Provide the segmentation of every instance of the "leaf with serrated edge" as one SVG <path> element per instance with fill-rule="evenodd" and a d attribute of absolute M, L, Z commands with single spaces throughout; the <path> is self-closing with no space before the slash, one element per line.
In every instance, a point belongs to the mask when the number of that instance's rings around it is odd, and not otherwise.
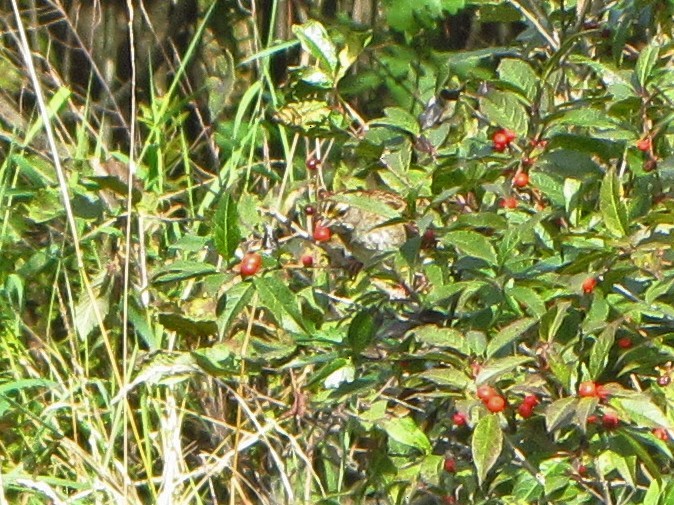
<path fill-rule="evenodd" d="M 475 427 L 471 443 L 472 456 L 477 472 L 479 483 L 482 485 L 489 471 L 496 462 L 502 450 L 503 438 L 503 434 L 500 425 L 499 416 L 496 414 L 490 414 L 482 418 Z"/>

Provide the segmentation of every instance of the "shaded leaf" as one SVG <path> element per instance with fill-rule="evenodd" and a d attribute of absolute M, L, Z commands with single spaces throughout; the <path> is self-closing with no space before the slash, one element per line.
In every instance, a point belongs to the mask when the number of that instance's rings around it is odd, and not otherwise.
<path fill-rule="evenodd" d="M 493 381 L 502 375 L 512 371 L 517 367 L 533 360 L 533 358 L 521 356 L 512 356 L 489 361 L 484 364 L 475 380 L 477 385 Z"/>
<path fill-rule="evenodd" d="M 575 415 L 578 402 L 577 397 L 566 397 L 555 401 L 547 406 L 545 413 L 545 421 L 548 432 L 552 432 L 561 426 L 569 424 Z"/>
<path fill-rule="evenodd" d="M 226 261 L 232 259 L 241 239 L 241 234 L 238 223 L 238 214 L 236 202 L 231 194 L 227 193 L 221 197 L 214 215 L 213 238 L 216 249 Z"/>
<path fill-rule="evenodd" d="M 589 368 L 591 378 L 597 379 L 604 369 L 605 369 L 610 351 L 614 344 L 616 331 L 622 322 L 622 319 L 609 324 L 600 335 L 595 342 L 590 353 Z"/>

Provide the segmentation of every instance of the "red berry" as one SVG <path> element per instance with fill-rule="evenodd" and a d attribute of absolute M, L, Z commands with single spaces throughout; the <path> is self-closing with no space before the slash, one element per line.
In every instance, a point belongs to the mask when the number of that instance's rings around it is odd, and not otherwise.
<path fill-rule="evenodd" d="M 305 214 L 309 216 L 314 215 L 316 211 L 315 207 L 311 205 L 307 205 L 304 209 Z"/>
<path fill-rule="evenodd" d="M 499 395 L 490 397 L 486 403 L 487 409 L 493 413 L 500 412 L 504 410 L 506 406 L 506 402 L 504 398 Z"/>
<path fill-rule="evenodd" d="M 304 267 L 309 268 L 313 267 L 314 263 L 314 260 L 313 256 L 307 254 L 307 255 L 302 256 L 301 261 Z"/>
<path fill-rule="evenodd" d="M 597 387 L 594 381 L 585 381 L 579 384 L 578 391 L 578 395 L 582 397 L 593 397 L 597 396 Z"/>
<path fill-rule="evenodd" d="M 619 419 L 617 415 L 613 413 L 606 413 L 603 417 L 602 421 L 604 429 L 611 430 L 616 428 L 619 424 Z"/>
<path fill-rule="evenodd" d="M 587 467 L 586 466 L 581 464 L 582 465 L 579 465 L 577 470 L 578 474 L 582 477 L 584 477 L 587 475 L 588 471 Z"/>
<path fill-rule="evenodd" d="M 429 228 L 424 233 L 421 238 L 421 249 L 433 249 L 437 243 L 436 234 L 434 230 Z"/>
<path fill-rule="evenodd" d="M 454 496 L 448 495 L 442 497 L 442 503 L 443 503 L 447 505 L 452 505 L 456 504 L 456 500 Z"/>
<path fill-rule="evenodd" d="M 533 414 L 534 405 L 533 405 L 526 403 L 522 403 L 518 408 L 518 412 L 522 418 L 526 419 L 532 416 Z"/>
<path fill-rule="evenodd" d="M 652 432 L 655 437 L 665 442 L 669 440 L 669 434 L 667 430 L 663 427 L 655 427 Z"/>
<path fill-rule="evenodd" d="M 650 137 L 646 137 L 644 138 L 639 140 L 636 144 L 637 148 L 642 151 L 646 152 L 650 150 L 652 146 L 652 142 Z"/>
<path fill-rule="evenodd" d="M 529 177 L 527 173 L 525 172 L 519 172 L 514 176 L 513 181 L 513 185 L 522 188 L 528 185 L 529 181 Z"/>
<path fill-rule="evenodd" d="M 313 236 L 314 240 L 318 242 L 324 242 L 330 240 L 331 236 L 331 231 L 328 227 L 320 225 L 316 225 L 314 229 Z"/>
<path fill-rule="evenodd" d="M 513 196 L 508 197 L 504 198 L 499 203 L 502 208 L 507 209 L 512 209 L 510 210 L 517 208 L 518 202 L 517 198 Z"/>
<path fill-rule="evenodd" d="M 582 289 L 585 294 L 589 294 L 593 292 L 597 284 L 597 279 L 594 277 L 590 277 L 586 279 L 585 279 L 582 284 Z"/>
<path fill-rule="evenodd" d="M 507 144 L 503 143 L 492 142 L 492 149 L 497 152 L 502 152 L 506 150 Z"/>
<path fill-rule="evenodd" d="M 538 397 L 534 394 L 529 394 L 528 396 L 527 394 L 523 400 L 523 404 L 534 406 L 539 404 L 539 401 Z"/>
<path fill-rule="evenodd" d="M 596 415 L 589 415 L 587 418 L 587 423 L 589 424 L 593 424 L 597 423 L 599 419 L 598 418 Z"/>
<path fill-rule="evenodd" d="M 617 342 L 618 347 L 622 349 L 627 349 L 631 348 L 633 344 L 631 338 L 627 337 L 622 337 L 624 338 L 620 338 Z"/>
<path fill-rule="evenodd" d="M 502 130 L 498 130 L 493 134 L 492 139 L 492 143 L 495 145 L 501 145 L 506 146 L 510 143 L 508 135 Z"/>
<path fill-rule="evenodd" d="M 669 375 L 665 375 L 663 376 L 662 376 L 657 379 L 658 385 L 664 387 L 668 386 L 671 382 L 671 378 Z"/>
<path fill-rule="evenodd" d="M 452 458 L 446 458 L 444 461 L 443 467 L 446 472 L 451 473 L 455 473 L 456 471 L 456 461 Z"/>
<path fill-rule="evenodd" d="M 257 273 L 261 267 L 262 263 L 262 257 L 257 253 L 247 253 L 242 259 L 240 263 L 240 274 L 244 277 L 251 276 Z"/>
<path fill-rule="evenodd" d="M 306 168 L 311 171 L 315 170 L 319 167 L 321 163 L 319 159 L 315 157 L 310 157 L 306 162 Z"/>
<path fill-rule="evenodd" d="M 517 134 L 513 131 L 508 129 L 503 129 L 502 132 L 505 136 L 508 144 L 512 142 L 517 138 Z"/>
<path fill-rule="evenodd" d="M 528 167 L 532 167 L 535 162 L 535 158 L 525 157 L 522 159 L 522 162 L 523 166 Z"/>
<path fill-rule="evenodd" d="M 477 397 L 485 403 L 491 398 L 498 394 L 496 390 L 492 387 L 488 385 L 483 385 L 477 388 Z"/>
<path fill-rule="evenodd" d="M 609 391 L 602 385 L 596 385 L 596 396 L 601 399 L 600 400 L 604 401 L 608 399 L 609 395 Z"/>
<path fill-rule="evenodd" d="M 460 412 L 456 412 L 452 417 L 453 423 L 458 426 L 463 426 L 466 424 L 467 420 L 466 415 Z"/>

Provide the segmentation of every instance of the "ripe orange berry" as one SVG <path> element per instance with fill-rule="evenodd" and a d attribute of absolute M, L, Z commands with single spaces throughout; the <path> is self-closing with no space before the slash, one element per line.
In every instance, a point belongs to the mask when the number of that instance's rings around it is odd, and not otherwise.
<path fill-rule="evenodd" d="M 497 413 L 503 411 L 506 406 L 506 402 L 504 398 L 499 395 L 490 397 L 486 403 L 487 409 L 493 413 Z"/>
<path fill-rule="evenodd" d="M 594 381 L 585 381 L 579 384 L 578 391 L 578 395 L 582 397 L 593 397 L 597 396 L 597 387 Z"/>
<path fill-rule="evenodd" d="M 477 388 L 477 397 L 485 403 L 491 398 L 498 394 L 496 390 L 492 387 L 488 385 L 483 385 Z"/>
<path fill-rule="evenodd" d="M 528 185 L 529 183 L 529 177 L 527 173 L 525 172 L 519 172 L 514 176 L 513 181 L 513 185 L 522 188 Z"/>
<path fill-rule="evenodd" d="M 252 276 L 258 272 L 261 267 L 262 263 L 262 257 L 257 253 L 247 253 L 242 259 L 240 263 L 240 274 L 244 277 Z"/>
<path fill-rule="evenodd" d="M 669 440 L 669 434 L 667 430 L 663 427 L 657 427 L 652 430 L 653 435 L 657 438 L 665 442 Z"/>
<path fill-rule="evenodd" d="M 316 225 L 313 232 L 313 238 L 318 242 L 324 242 L 330 240 L 331 236 L 331 231 L 328 227 L 320 225 Z"/>
<path fill-rule="evenodd" d="M 499 203 L 502 208 L 511 210 L 517 208 L 518 202 L 516 197 L 512 196 L 504 198 Z"/>
<path fill-rule="evenodd" d="M 594 277 L 590 277 L 586 279 L 585 279 L 582 284 L 582 289 L 585 294 L 589 294 L 593 292 L 597 284 L 597 279 Z"/>
<path fill-rule="evenodd" d="M 652 145 L 652 142 L 650 137 L 646 137 L 644 138 L 639 140 L 636 145 L 638 149 L 644 152 L 646 152 L 650 150 Z"/>
<path fill-rule="evenodd" d="M 507 139 L 509 138 L 503 130 L 498 130 L 493 134 L 492 138 L 492 142 L 495 146 L 497 144 L 506 146 L 511 142 Z"/>

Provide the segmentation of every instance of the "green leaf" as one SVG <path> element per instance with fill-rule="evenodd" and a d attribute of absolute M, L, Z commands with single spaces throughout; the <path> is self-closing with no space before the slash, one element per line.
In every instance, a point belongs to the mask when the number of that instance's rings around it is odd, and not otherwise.
<path fill-rule="evenodd" d="M 406 111 L 398 107 L 388 107 L 384 109 L 385 117 L 376 119 L 370 122 L 370 126 L 387 126 L 399 129 L 410 133 L 416 136 L 420 134 L 420 126 L 416 118 Z"/>
<path fill-rule="evenodd" d="M 604 224 L 609 232 L 616 237 L 621 238 L 625 236 L 627 232 L 627 216 L 625 207 L 620 198 L 620 184 L 614 169 L 612 167 L 606 174 L 602 182 L 600 190 L 600 209 Z"/>
<path fill-rule="evenodd" d="M 236 318 L 248 304 L 253 294 L 253 286 L 249 283 L 245 282 L 234 285 L 225 292 L 218 301 L 216 313 L 217 317 L 218 335 L 223 338 L 231 328 Z"/>
<path fill-rule="evenodd" d="M 644 89 L 651 76 L 652 71 L 659 58 L 659 52 L 660 44 L 653 42 L 641 49 L 636 65 L 635 70 L 637 80 L 642 88 Z"/>
<path fill-rule="evenodd" d="M 622 322 L 622 318 L 609 324 L 600 335 L 595 342 L 592 348 L 589 360 L 589 366 L 590 378 L 597 379 L 605 369 L 608 359 L 609 353 L 614 344 L 616 331 Z"/>
<path fill-rule="evenodd" d="M 425 325 L 414 329 L 413 333 L 416 340 L 431 346 L 441 347 L 454 349 L 463 354 L 468 354 L 470 351 L 466 338 L 457 330 L 450 328 L 444 328 L 433 325 Z"/>
<path fill-rule="evenodd" d="M 373 338 L 376 330 L 373 315 L 368 311 L 364 310 L 357 313 L 352 320 L 348 330 L 347 340 L 354 354 L 359 354 L 369 345 Z"/>
<path fill-rule="evenodd" d="M 473 231 L 461 230 L 447 233 L 442 240 L 444 244 L 453 246 L 469 256 L 484 260 L 491 265 L 497 265 L 497 258 L 495 250 L 488 240 L 482 235 Z"/>
<path fill-rule="evenodd" d="M 537 322 L 537 318 L 525 318 L 516 321 L 501 329 L 488 344 L 486 353 L 488 358 L 491 357 L 504 347 L 514 342 L 526 331 L 534 324 Z"/>
<path fill-rule="evenodd" d="M 478 385 L 496 380 L 498 377 L 511 371 L 525 363 L 533 360 L 533 358 L 521 356 L 511 356 L 503 358 L 487 361 L 474 381 Z"/>
<path fill-rule="evenodd" d="M 192 261 L 176 261 L 158 269 L 154 273 L 153 278 L 153 282 L 157 283 L 174 282 L 213 274 L 217 272 L 216 268 L 212 265 L 200 262 Z"/>
<path fill-rule="evenodd" d="M 588 416 L 593 414 L 595 411 L 599 402 L 598 397 L 584 397 L 579 399 L 578 404 L 576 408 L 576 417 L 581 428 L 584 432 L 586 430 L 587 420 Z"/>
<path fill-rule="evenodd" d="M 519 59 L 505 58 L 500 63 L 497 70 L 500 78 L 516 86 L 521 89 L 529 100 L 533 100 L 536 94 L 536 90 L 538 83 L 538 78 L 530 65 L 524 61 Z"/>
<path fill-rule="evenodd" d="M 661 494 L 661 483 L 656 479 L 652 479 L 643 500 L 643 505 L 658 505 Z"/>
<path fill-rule="evenodd" d="M 488 93 L 487 96 L 480 99 L 480 109 L 485 116 L 494 124 L 515 131 L 521 137 L 525 137 L 528 132 L 528 119 L 529 115 L 524 105 L 518 99 L 514 93 L 498 91 L 493 90 Z"/>
<path fill-rule="evenodd" d="M 435 368 L 420 373 L 416 376 L 442 386 L 463 390 L 468 386 L 471 380 L 466 374 L 458 370 L 451 368 Z"/>
<path fill-rule="evenodd" d="M 227 193 L 222 196 L 216 210 L 214 217 L 214 232 L 213 237 L 215 246 L 217 250 L 224 259 L 228 261 L 233 257 L 241 239 L 241 233 L 238 224 L 238 214 L 236 202 L 231 194 Z"/>
<path fill-rule="evenodd" d="M 419 428 L 411 417 L 404 417 L 402 418 L 393 418 L 380 423 L 381 427 L 391 439 L 399 443 L 416 448 L 425 454 L 430 454 L 432 447 L 430 442 L 422 430 Z"/>
<path fill-rule="evenodd" d="M 576 412 L 578 401 L 577 397 L 566 397 L 555 401 L 546 407 L 545 420 L 548 432 L 552 432 L 562 425 L 567 425 L 573 418 Z"/>
<path fill-rule="evenodd" d="M 338 58 L 336 48 L 329 36 L 324 26 L 319 22 L 315 20 L 311 20 L 301 25 L 293 25 L 292 30 L 299 40 L 304 50 L 310 54 L 319 61 L 325 71 L 328 71 L 334 78 L 338 64 Z"/>
<path fill-rule="evenodd" d="M 500 425 L 499 416 L 494 414 L 484 416 L 475 427 L 471 443 L 472 456 L 477 472 L 479 483 L 482 485 L 489 471 L 496 462 L 502 450 L 503 440 L 503 434 Z"/>
<path fill-rule="evenodd" d="M 258 277 L 254 279 L 254 284 L 262 306 L 269 311 L 272 316 L 285 330 L 297 333 L 309 332 L 309 328 L 303 317 L 299 310 L 297 299 L 294 294 L 286 284 L 276 277 L 272 276 Z"/>
<path fill-rule="evenodd" d="M 641 398 L 616 398 L 611 401 L 611 405 L 615 406 L 624 415 L 640 426 L 651 428 L 662 427 L 672 430 L 674 426 L 672 422 L 662 411 L 659 407 L 652 402 L 649 398 L 645 396 Z"/>

